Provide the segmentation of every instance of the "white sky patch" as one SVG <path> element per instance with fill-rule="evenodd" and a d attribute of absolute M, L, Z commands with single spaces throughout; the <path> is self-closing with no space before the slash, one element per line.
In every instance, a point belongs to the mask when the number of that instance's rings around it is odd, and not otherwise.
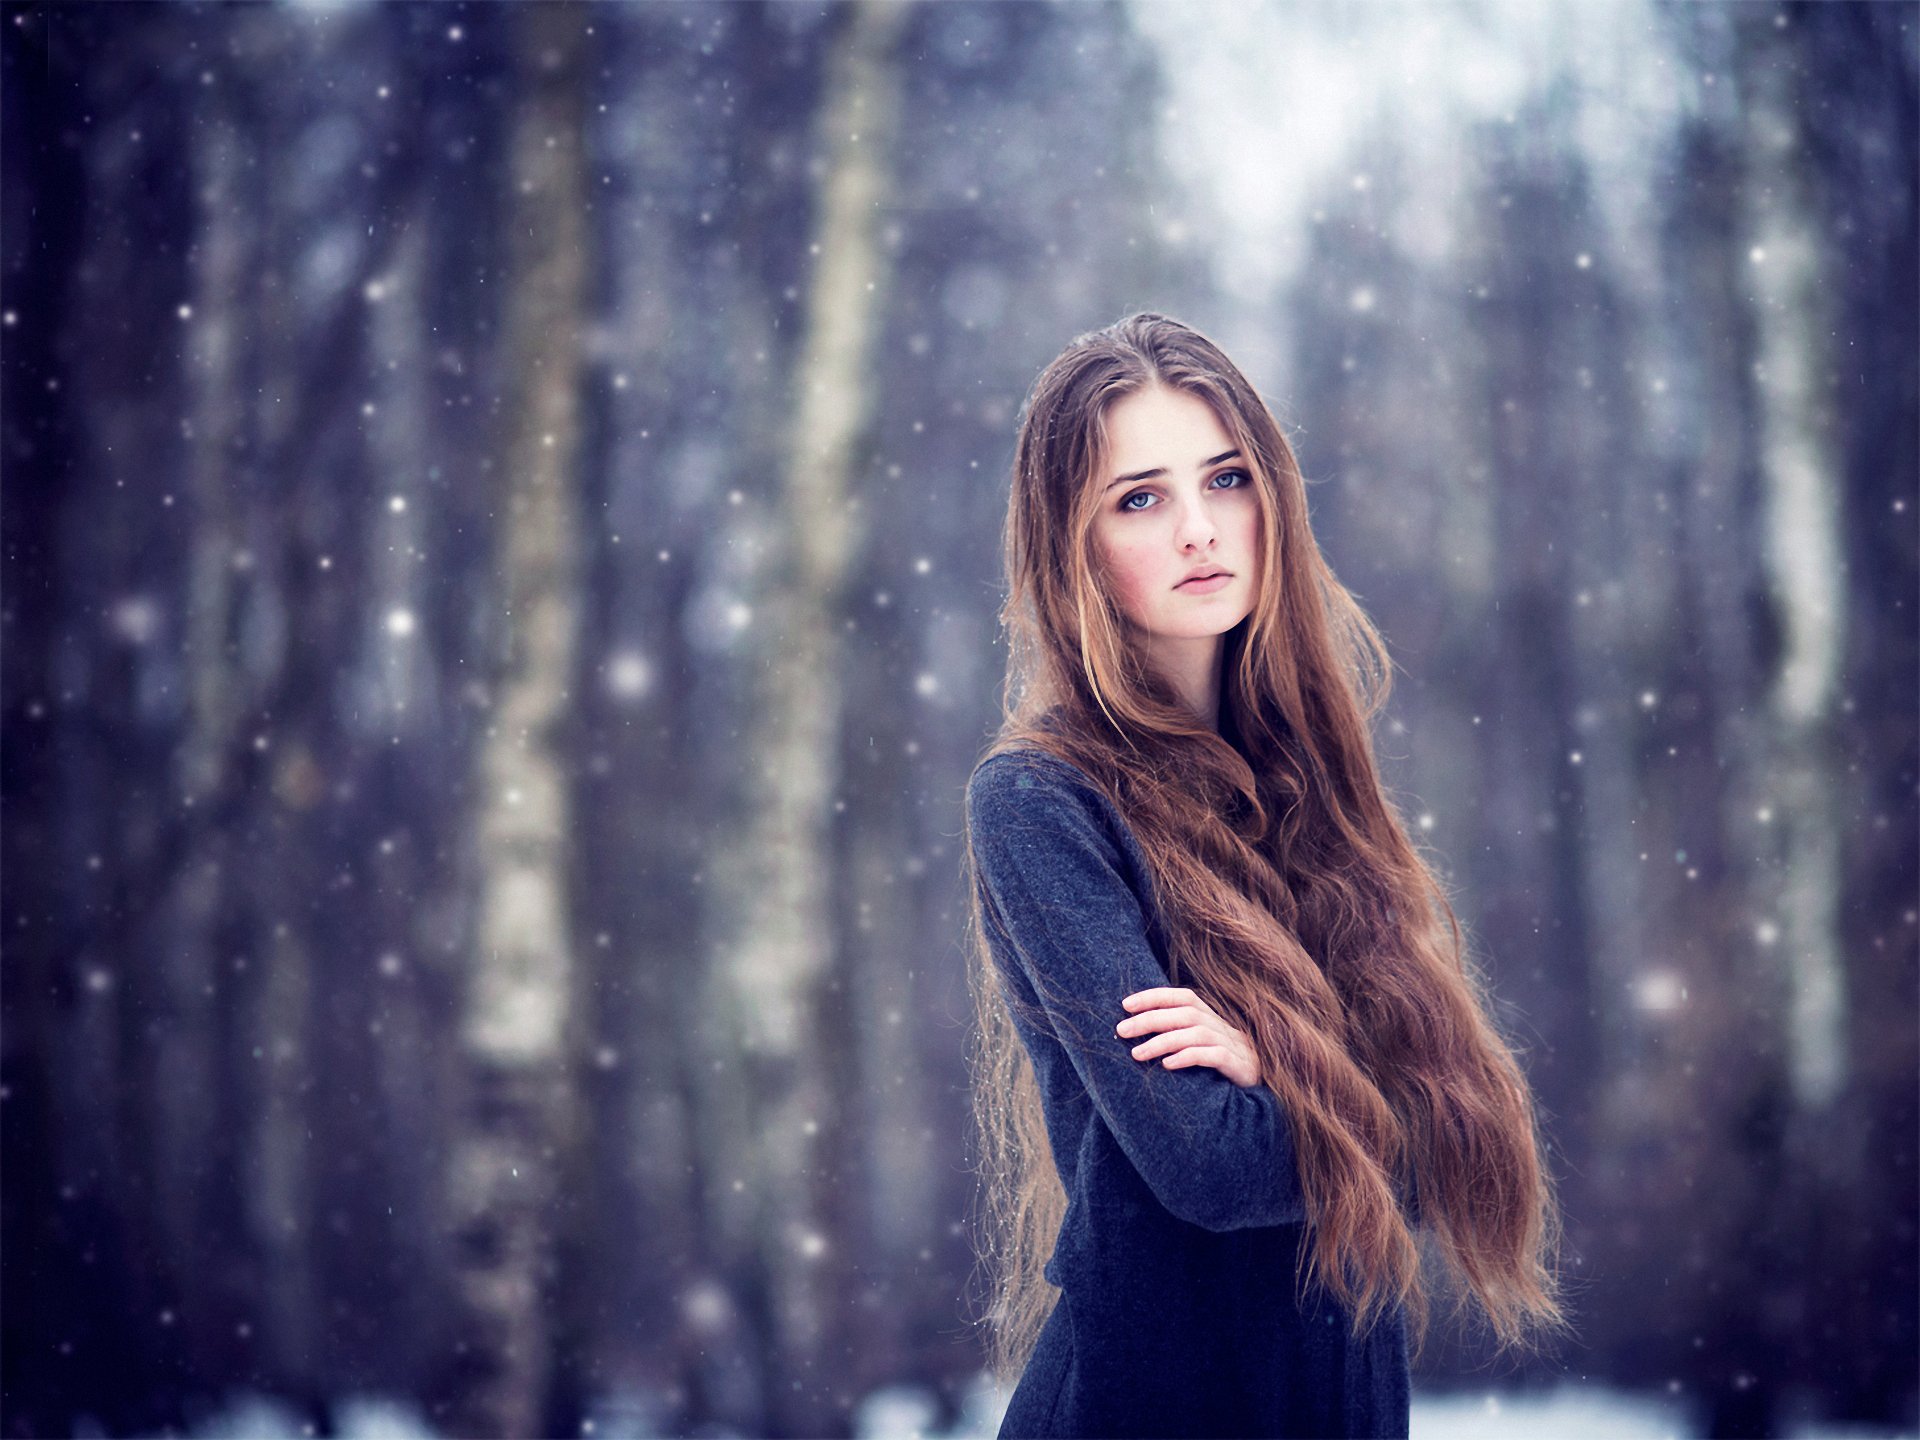
<path fill-rule="evenodd" d="M 1601 231 L 1580 247 L 1585 264 L 1626 267 L 1633 287 L 1658 283 L 1642 266 L 1651 249 L 1630 239 L 1653 221 L 1648 199 L 1661 179 L 1646 162 L 1679 115 L 1697 105 L 1701 79 L 1675 59 L 1647 0 L 1588 6 L 1543 5 L 1527 0 L 1423 0 L 1419 4 L 1292 0 L 1283 5 L 1248 5 L 1239 0 L 1131 0 L 1132 19 L 1157 49 L 1167 78 L 1159 133 L 1163 163 L 1179 189 L 1154 206 L 1157 223 L 1210 231 L 1227 295 L 1248 307 L 1247 333 L 1218 335 L 1245 367 L 1269 371 L 1278 361 L 1267 304 L 1304 264 L 1316 209 L 1328 206 L 1340 189 L 1357 194 L 1400 251 L 1418 263 L 1442 266 L 1475 219 L 1469 203 L 1478 164 L 1468 126 L 1507 121 L 1528 98 L 1561 83 L 1567 139 L 1590 167 Z"/>
<path fill-rule="evenodd" d="M 1525 91 L 1530 70 L 1537 71 L 1548 7 L 1514 8 L 1496 17 L 1463 5 L 1361 5 L 1295 0 L 1284 6 L 1250 6 L 1230 0 L 1134 0 L 1135 23 L 1157 43 L 1168 73 L 1167 109 L 1162 118 L 1163 152 L 1173 174 L 1186 178 L 1221 217 L 1223 271 L 1233 294 L 1256 299 L 1296 270 L 1304 257 L 1307 217 L 1343 174 L 1348 185 L 1366 169 L 1355 164 L 1362 136 L 1390 113 L 1404 122 L 1403 136 L 1455 131 L 1461 111 L 1498 112 L 1511 108 Z"/>

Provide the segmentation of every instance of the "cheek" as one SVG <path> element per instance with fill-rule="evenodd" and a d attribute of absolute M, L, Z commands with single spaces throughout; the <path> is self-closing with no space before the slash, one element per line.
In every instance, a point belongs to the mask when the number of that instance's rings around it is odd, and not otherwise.
<path fill-rule="evenodd" d="M 1152 586 L 1147 559 L 1141 548 L 1115 544 L 1102 547 L 1108 581 L 1115 600 L 1125 615 L 1137 621 L 1143 616 Z"/>
<path fill-rule="evenodd" d="M 1257 506 L 1247 506 L 1241 516 L 1236 538 L 1240 552 L 1252 558 L 1254 575 L 1257 581 L 1266 563 L 1260 513 Z"/>

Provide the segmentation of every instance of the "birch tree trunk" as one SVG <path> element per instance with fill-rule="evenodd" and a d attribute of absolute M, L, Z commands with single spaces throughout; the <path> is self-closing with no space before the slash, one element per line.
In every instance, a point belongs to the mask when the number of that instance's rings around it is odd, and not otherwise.
<path fill-rule="evenodd" d="M 1696 207 L 1700 264 L 1684 290 L 1743 364 L 1707 381 L 1705 414 L 1718 421 L 1675 477 L 1695 632 L 1676 652 L 1674 722 L 1694 726 L 1714 764 L 1687 767 L 1678 803 L 1704 853 L 1688 855 L 1684 875 L 1707 883 L 1672 889 L 1664 906 L 1684 926 L 1694 917 L 1699 1014 L 1677 1033 L 1705 1066 L 1687 1080 L 1706 1125 L 1674 1172 L 1691 1190 L 1713 1175 L 1716 1203 L 1689 1221 L 1691 1236 L 1713 1266 L 1673 1300 L 1708 1339 L 1694 1348 L 1704 1429 L 1713 1434 L 1772 1434 L 1836 1263 L 1834 1202 L 1862 1167 L 1857 1128 L 1839 1123 L 1832 1106 L 1847 1081 L 1845 976 L 1840 941 L 1841 831 L 1849 786 L 1834 734 L 1844 636 L 1844 566 L 1840 534 L 1841 459 L 1832 435 L 1831 355 L 1821 250 L 1827 223 L 1813 197 L 1794 72 L 1804 37 L 1779 33 L 1773 14 L 1749 16 L 1705 14 L 1690 40 L 1737 88 L 1706 117 L 1688 152 L 1697 194 L 1725 196 L 1722 205 Z"/>
<path fill-rule="evenodd" d="M 1767 692 L 1767 795 L 1749 797 L 1729 822 L 1776 861 L 1779 884 L 1771 891 L 1775 912 L 1763 925 L 1784 991 L 1788 1068 L 1796 1108 L 1814 1117 L 1837 1095 L 1846 1078 L 1846 998 L 1839 944 L 1840 847 L 1844 782 L 1831 734 L 1845 634 L 1839 455 L 1833 430 L 1831 334 L 1820 246 L 1827 222 L 1815 202 L 1789 63 L 1769 21 L 1747 24 L 1745 83 L 1747 257 L 1759 357 L 1756 367 L 1765 573 L 1781 646 Z"/>
<path fill-rule="evenodd" d="M 831 1280 L 840 1267 L 826 1217 L 833 1203 L 823 1158 L 843 1122 L 821 1038 L 825 1007 L 848 1003 L 825 983 L 838 950 L 830 859 L 842 716 L 841 594 L 861 544 L 855 481 L 859 447 L 870 423 L 874 354 L 890 259 L 879 231 L 888 182 L 885 148 L 898 104 L 898 79 L 889 52 L 907 13 L 904 5 L 862 0 L 850 10 L 831 57 L 818 136 L 824 164 L 812 235 L 815 264 L 807 294 L 768 580 L 757 612 L 765 618 L 756 709 L 742 753 L 750 759 L 746 834 L 723 872 L 713 1034 L 746 1062 L 733 1112 L 746 1144 L 731 1158 L 746 1198 L 731 1210 L 734 1237 L 752 1249 L 750 1285 L 761 1290 L 767 1368 L 764 1424 L 775 1434 L 826 1434 L 844 1430 L 850 1403 L 830 1360 Z"/>
<path fill-rule="evenodd" d="M 152 1148 L 162 1257 L 178 1290 L 188 1353 L 211 1370 L 233 1349 L 232 1328 L 246 1306 L 221 1294 L 233 1229 L 221 1192 L 234 1166 L 229 1108 L 240 1099 L 219 1083 L 231 995 L 242 977 L 217 961 L 234 901 L 228 817 L 236 812 L 234 760 L 245 695 L 229 638 L 235 611 L 246 430 L 241 381 L 247 347 L 245 287 L 256 260 L 240 121 L 218 101 L 194 134 L 190 157 L 196 180 L 196 234 L 190 261 L 193 286 L 187 356 L 190 532 L 182 662 L 188 697 L 185 725 L 171 768 L 174 794 L 190 814 L 163 924 L 171 942 L 162 966 L 162 1022 L 142 1037 L 152 1066 L 149 1099 L 155 1109 Z"/>
<path fill-rule="evenodd" d="M 435 1421 L 449 1434 L 530 1436 L 544 1433 L 551 1376 L 555 1213 L 579 1131 L 572 1060 L 576 1019 L 571 1006 L 572 940 L 567 913 L 570 817 L 562 729 L 569 710 L 578 625 L 579 523 L 575 468 L 579 442 L 580 328 L 585 288 L 584 13 L 558 2 L 522 10 L 520 110 L 512 147 L 512 286 L 505 340 L 512 397 L 499 523 L 504 655 L 477 778 L 479 914 L 472 973 L 459 1028 L 466 1092 L 450 1151 L 449 1197 L 456 1240 L 454 1356 Z"/>

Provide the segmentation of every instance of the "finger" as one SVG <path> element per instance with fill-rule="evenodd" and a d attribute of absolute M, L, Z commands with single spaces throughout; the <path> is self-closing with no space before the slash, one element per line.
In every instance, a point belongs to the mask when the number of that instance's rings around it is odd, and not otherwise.
<path fill-rule="evenodd" d="M 1191 1046 L 1219 1046 L 1220 1037 L 1203 1027 L 1197 1026 L 1155 1035 L 1133 1047 L 1131 1053 L 1135 1058 L 1143 1060 Z"/>
<path fill-rule="evenodd" d="M 1124 1019 L 1116 1025 L 1116 1033 L 1123 1035 L 1145 1034 L 1154 1031 L 1205 1023 L 1210 1017 L 1193 1006 L 1182 1005 L 1150 1010 Z"/>
<path fill-rule="evenodd" d="M 1202 1065 L 1218 1068 L 1230 1062 L 1233 1057 L 1225 1046 L 1211 1045 L 1207 1046 L 1189 1046 L 1173 1054 L 1166 1056 L 1162 1063 L 1165 1068 L 1178 1068 L 1194 1065 Z"/>
<path fill-rule="evenodd" d="M 1191 989 L 1184 987 L 1152 987 L 1123 997 L 1122 1003 L 1125 1008 L 1134 1011 L 1152 1007 L 1198 1002 L 1198 998 Z"/>

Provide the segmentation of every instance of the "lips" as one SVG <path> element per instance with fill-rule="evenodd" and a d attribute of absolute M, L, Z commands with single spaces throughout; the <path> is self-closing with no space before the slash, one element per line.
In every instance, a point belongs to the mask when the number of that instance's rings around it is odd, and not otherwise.
<path fill-rule="evenodd" d="M 1191 584 L 1217 578 L 1228 578 L 1233 573 L 1219 567 L 1212 567 L 1192 573 L 1174 588 L 1183 588 Z"/>

